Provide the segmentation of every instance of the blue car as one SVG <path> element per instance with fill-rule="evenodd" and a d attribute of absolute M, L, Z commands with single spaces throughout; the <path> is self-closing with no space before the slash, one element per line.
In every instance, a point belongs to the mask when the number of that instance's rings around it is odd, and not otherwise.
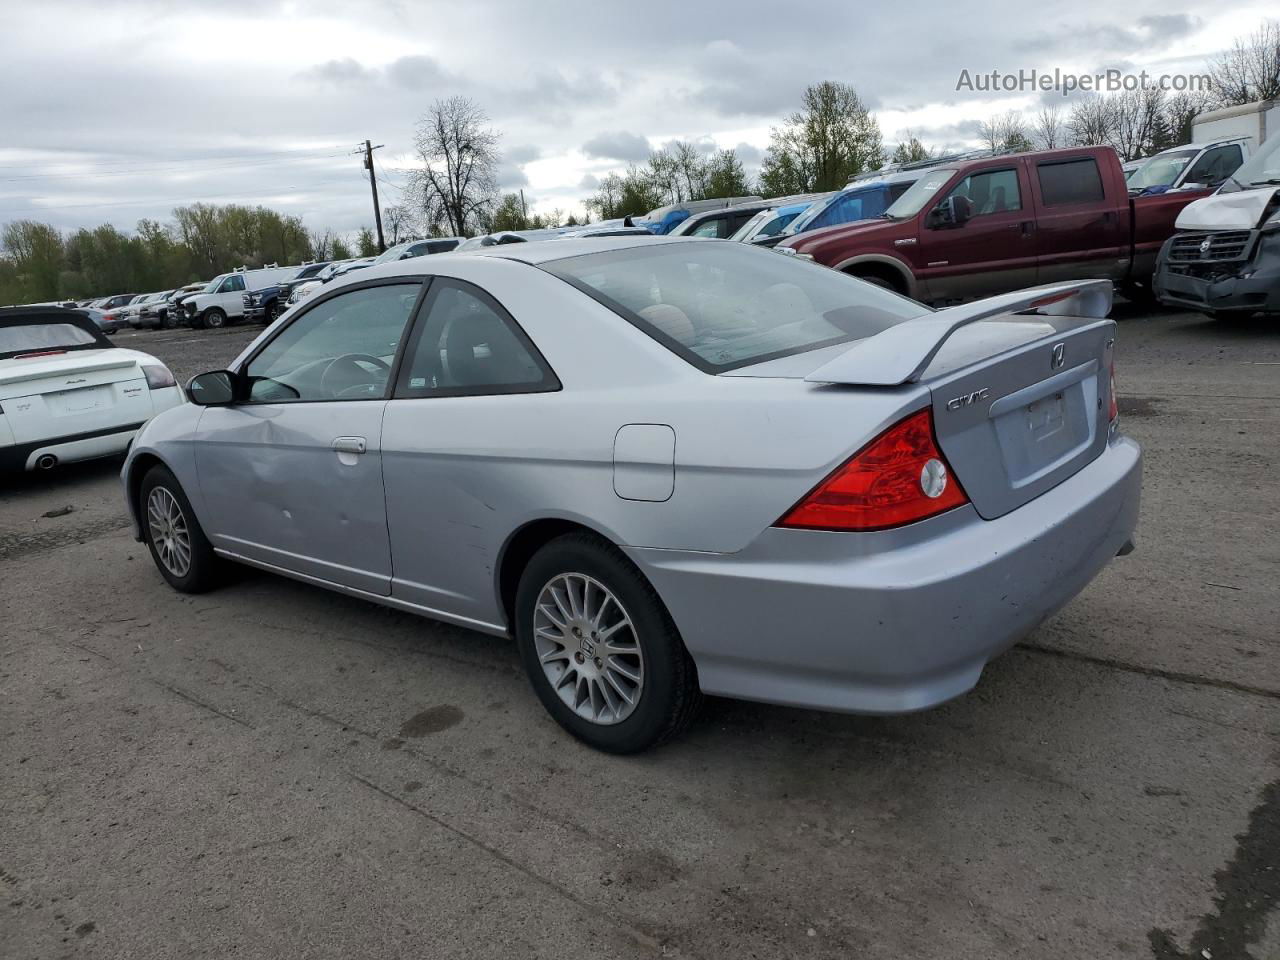
<path fill-rule="evenodd" d="M 793 221 L 812 206 L 823 202 L 831 194 L 824 194 L 816 197 L 769 208 L 760 212 L 728 238 L 740 242 L 753 242 L 776 236 Z"/>
<path fill-rule="evenodd" d="M 684 201 L 653 209 L 642 218 L 635 218 L 633 222 L 638 226 L 643 226 L 654 234 L 663 235 L 669 234 L 675 227 L 693 214 L 762 200 L 758 195 L 748 196 Z"/>

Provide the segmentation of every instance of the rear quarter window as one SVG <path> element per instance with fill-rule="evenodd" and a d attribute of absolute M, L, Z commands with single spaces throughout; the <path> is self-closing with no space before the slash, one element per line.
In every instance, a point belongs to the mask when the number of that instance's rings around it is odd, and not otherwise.
<path fill-rule="evenodd" d="M 1039 164 L 1037 168 L 1043 205 L 1050 206 L 1099 202 L 1106 198 L 1096 160 L 1089 158 L 1053 163 Z"/>
<path fill-rule="evenodd" d="M 901 322 L 932 312 L 922 304 L 830 269 L 753 246 L 731 242 L 693 241 L 639 246 L 543 263 L 542 268 L 577 287 L 702 371 L 715 373 L 770 359 L 871 336 Z"/>

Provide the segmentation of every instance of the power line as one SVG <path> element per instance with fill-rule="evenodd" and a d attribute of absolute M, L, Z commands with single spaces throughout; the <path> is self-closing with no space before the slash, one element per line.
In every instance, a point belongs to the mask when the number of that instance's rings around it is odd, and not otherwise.
<path fill-rule="evenodd" d="M 185 161 L 172 161 L 166 167 L 144 168 L 108 172 L 61 174 L 41 174 L 0 178 L 0 183 L 12 183 L 51 180 L 93 180 L 118 177 L 143 176 L 167 173 L 204 173 L 229 169 L 314 161 L 330 158 L 344 156 L 344 153 L 331 153 L 308 157 L 299 157 L 292 160 L 284 159 L 259 160 L 224 163 L 201 167 Z"/>
<path fill-rule="evenodd" d="M 334 144 L 295 150 L 277 151 L 260 151 L 252 154 L 195 156 L 172 160 L 152 161 L 161 164 L 185 163 L 226 160 L 251 160 L 293 156 L 302 157 L 306 155 L 324 152 L 328 155 L 339 156 L 343 153 L 327 154 L 328 151 L 343 150 L 343 144 Z M 0 164 L 0 170 L 11 169 L 25 169 L 35 165 L 61 162 L 76 163 L 85 163 L 101 167 L 112 167 L 139 163 L 138 158 L 101 161 L 87 161 L 72 158 L 63 160 L 54 160 L 42 159 L 10 164 Z M 143 165 L 150 165 L 144 160 Z"/>
<path fill-rule="evenodd" d="M 194 198 L 190 196 L 168 199 L 147 199 L 131 201 L 112 201 L 66 204 L 44 204 L 20 210 L 16 209 L 0 211 L 0 215 L 10 216 L 17 215 L 24 215 L 28 216 L 50 210 L 108 207 L 171 204 L 187 204 L 218 200 L 241 200 L 264 199 L 278 196 L 282 193 L 295 190 L 306 191 L 315 187 L 350 182 L 347 178 L 311 182 L 313 183 L 280 187 L 266 193 L 256 194 L 228 194 L 217 196 L 207 196 Z"/>

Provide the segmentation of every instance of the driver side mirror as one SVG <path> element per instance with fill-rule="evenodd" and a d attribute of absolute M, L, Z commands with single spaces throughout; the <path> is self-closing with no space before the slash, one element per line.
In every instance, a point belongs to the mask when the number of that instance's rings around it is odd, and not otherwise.
<path fill-rule="evenodd" d="M 239 378 L 234 372 L 223 370 L 201 373 L 189 381 L 186 392 L 191 403 L 202 406 L 224 406 L 234 403 L 237 398 Z"/>
<path fill-rule="evenodd" d="M 960 227 L 972 217 L 972 202 L 966 197 L 957 194 L 948 197 L 931 212 L 930 225 L 937 228 Z"/>

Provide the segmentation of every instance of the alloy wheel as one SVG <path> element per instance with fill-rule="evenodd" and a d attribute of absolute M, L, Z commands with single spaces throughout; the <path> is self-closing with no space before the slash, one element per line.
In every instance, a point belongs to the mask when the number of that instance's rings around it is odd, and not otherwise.
<path fill-rule="evenodd" d="M 624 721 L 638 706 L 644 687 L 644 657 L 631 618 L 616 596 L 600 582 L 582 573 L 562 573 L 551 579 L 541 590 L 534 607 L 534 642 L 538 660 L 550 685 L 562 702 L 580 717 L 595 724 L 610 725 Z"/>
<path fill-rule="evenodd" d="M 151 489 L 147 503 L 148 526 L 151 542 L 161 563 L 172 576 L 180 578 L 186 576 L 191 566 L 191 536 L 182 508 L 172 493 L 162 485 Z"/>

